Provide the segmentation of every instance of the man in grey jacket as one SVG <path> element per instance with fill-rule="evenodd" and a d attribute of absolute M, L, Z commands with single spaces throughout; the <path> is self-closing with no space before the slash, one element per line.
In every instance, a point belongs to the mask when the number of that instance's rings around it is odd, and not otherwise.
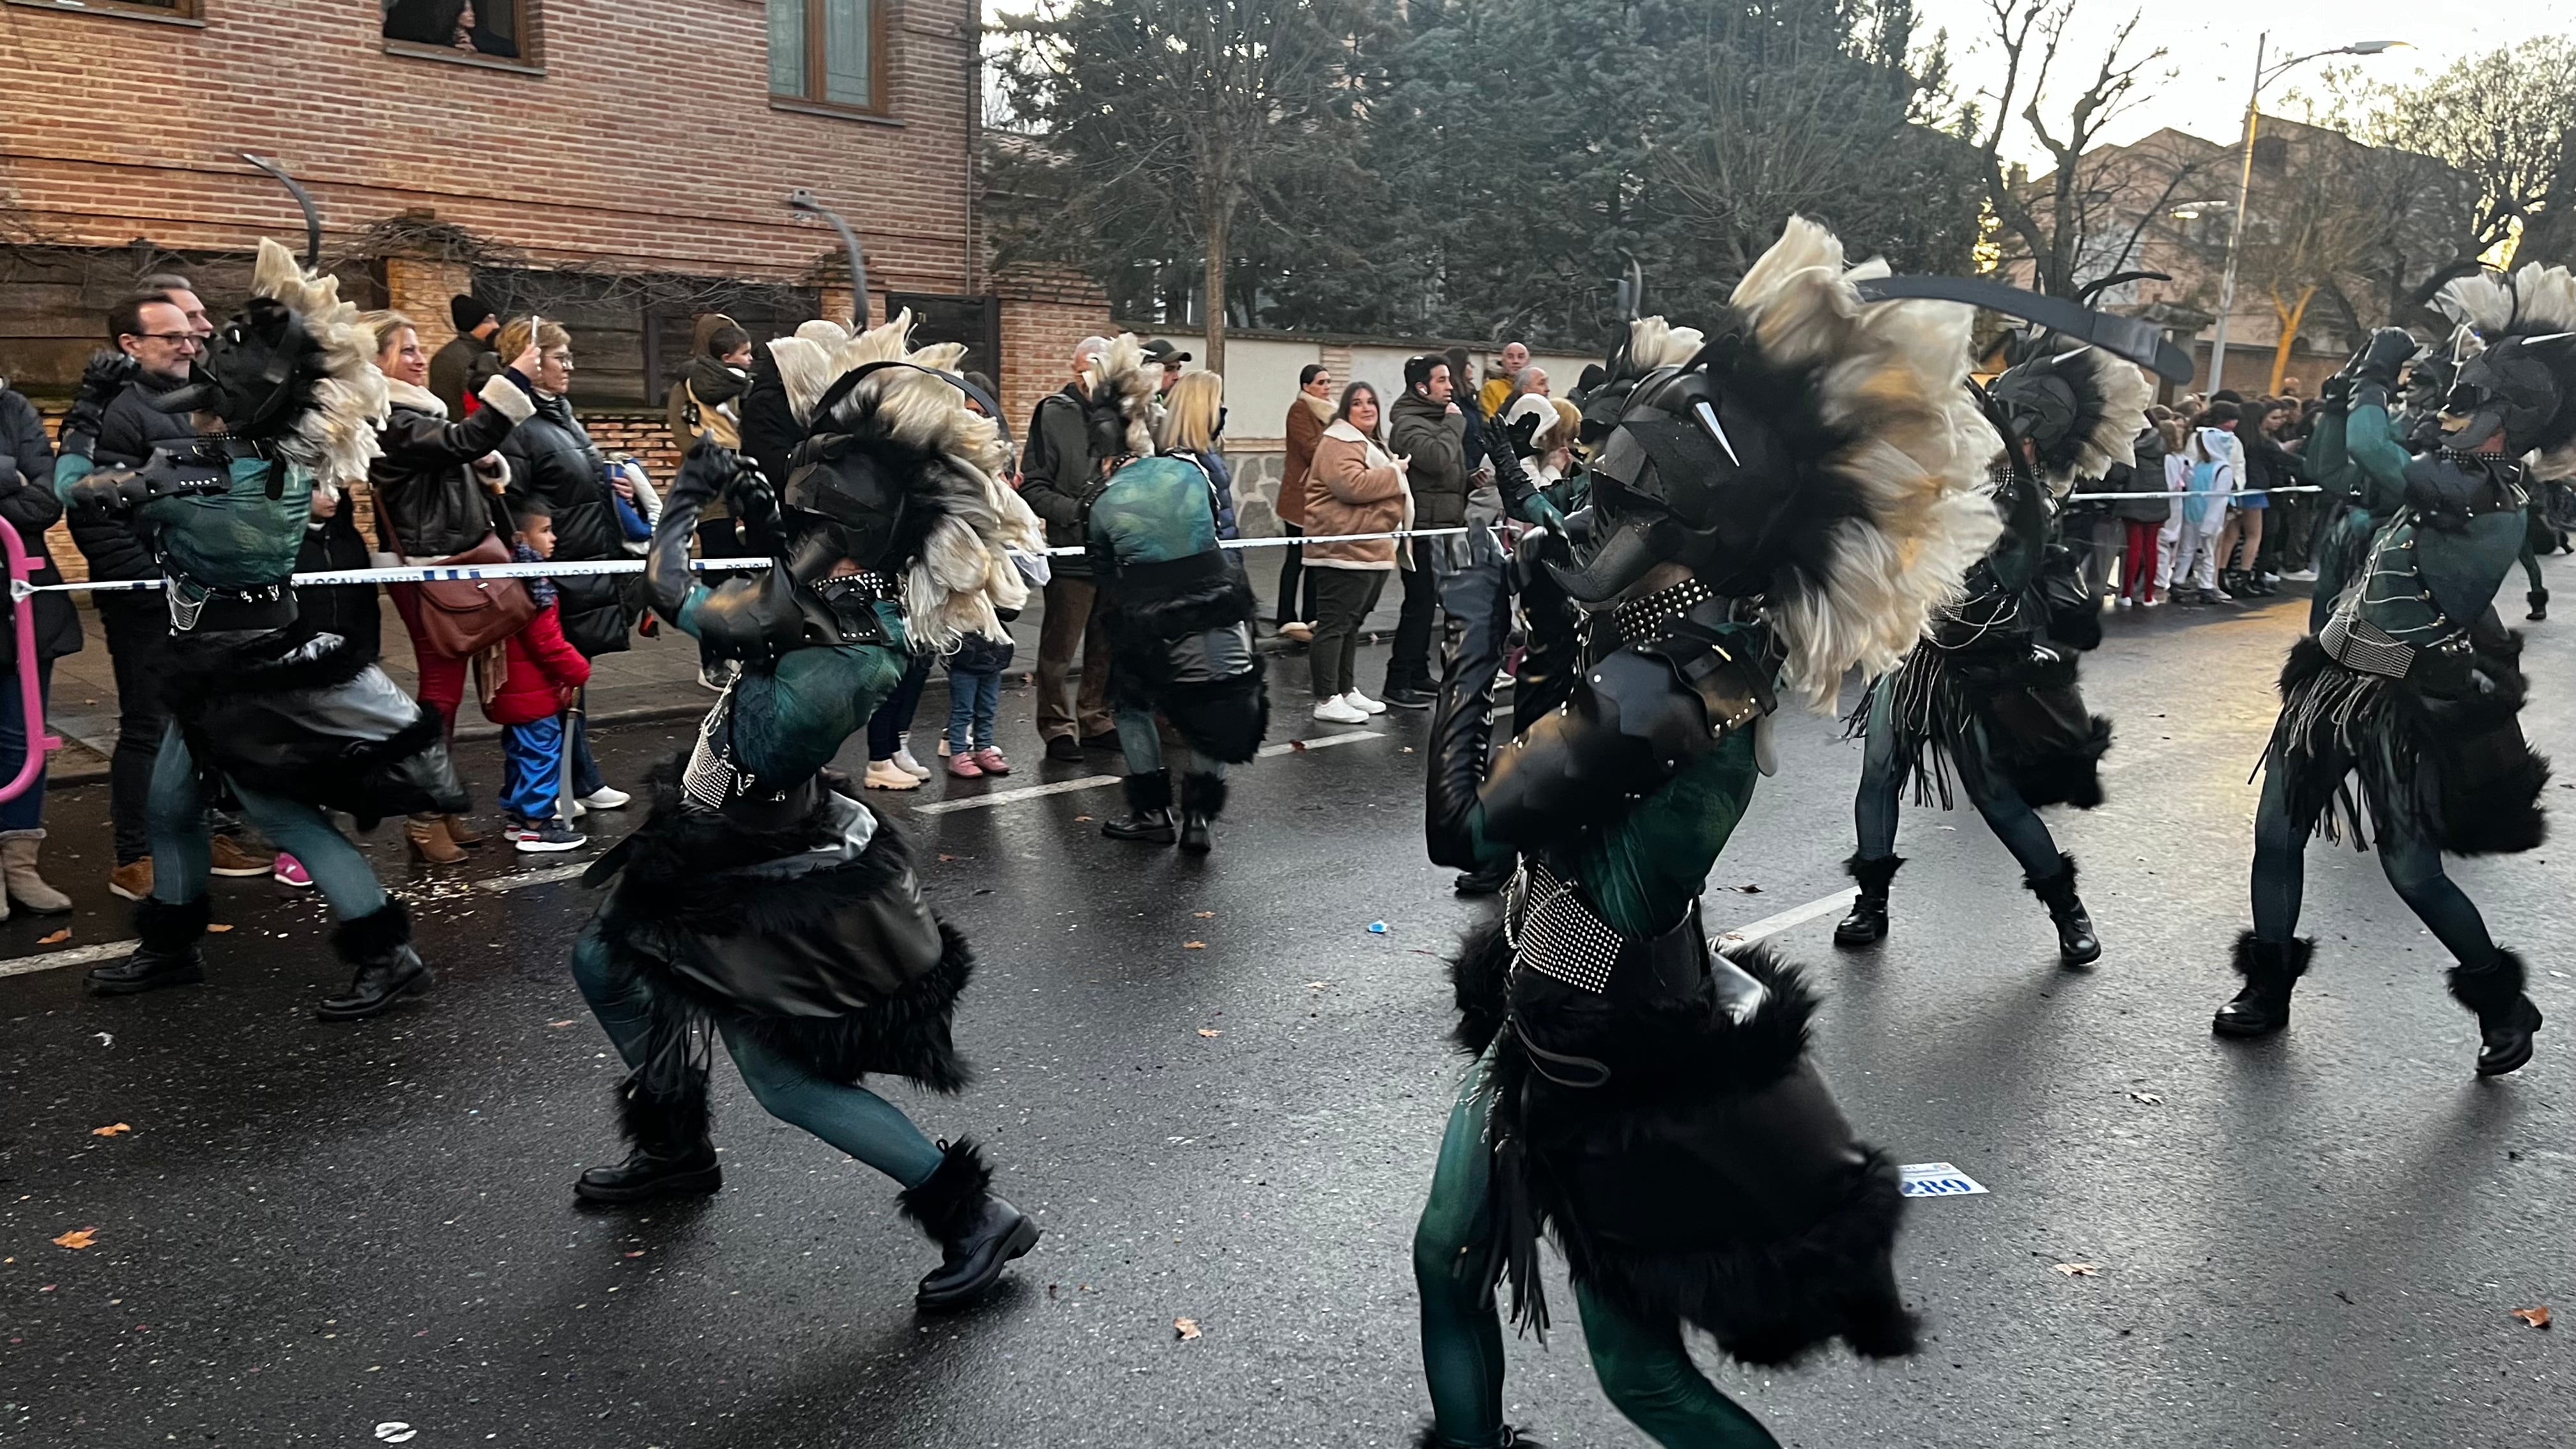
<path fill-rule="evenodd" d="M 1111 653 L 1105 625 L 1095 608 L 1096 588 L 1086 556 L 1054 556 L 1046 589 L 1035 678 L 1036 720 L 1049 760 L 1080 762 L 1084 747 L 1115 751 L 1119 744 L 1106 699 Z M 1073 378 L 1065 388 L 1040 400 L 1031 418 L 1022 463 L 1022 498 L 1045 524 L 1049 547 L 1084 545 L 1084 498 L 1095 470 L 1085 415 L 1088 369 L 1109 346 L 1106 338 L 1085 337 L 1072 354 Z M 1068 672 L 1079 649 L 1083 672 L 1078 698 L 1067 708 Z"/>
<path fill-rule="evenodd" d="M 1408 358 L 1404 372 L 1406 393 L 1389 411 L 1388 450 L 1408 459 L 1416 528 L 1427 529 L 1461 527 L 1467 520 L 1466 418 L 1455 401 L 1450 364 L 1436 353 Z M 1433 699 L 1430 651 L 1433 616 L 1446 557 L 1442 540 L 1405 540 L 1398 550 L 1404 593 L 1382 698 L 1389 706 L 1411 710 L 1428 709 Z"/>

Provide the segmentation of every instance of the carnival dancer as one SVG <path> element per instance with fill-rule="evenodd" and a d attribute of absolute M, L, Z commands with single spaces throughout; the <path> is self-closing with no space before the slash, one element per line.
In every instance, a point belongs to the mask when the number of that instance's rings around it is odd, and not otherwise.
<path fill-rule="evenodd" d="M 1257 606 L 1240 564 L 1219 547 L 1219 495 L 1207 472 L 1186 455 L 1154 453 L 1152 417 L 1161 377 L 1132 335 L 1121 334 L 1097 357 L 1084 414 L 1095 464 L 1094 481 L 1081 498 L 1085 539 L 1111 645 L 1110 695 L 1127 770 L 1123 786 L 1129 813 L 1103 823 L 1103 835 L 1204 853 L 1212 848 L 1211 824 L 1225 810 L 1228 767 L 1253 760 L 1267 728 L 1268 708 L 1261 657 L 1253 647 L 1250 622 Z M 1157 718 L 1167 721 L 1180 745 L 1168 763 Z"/>
<path fill-rule="evenodd" d="M 994 422 L 965 408 L 954 344 L 906 352 L 909 312 L 855 338 L 808 328 L 772 344 L 787 400 L 804 432 L 781 503 L 759 471 L 704 437 L 687 456 L 650 544 L 645 585 L 656 613 L 742 669 L 704 719 L 693 748 L 655 772 L 650 818 L 591 868 L 584 881 L 615 884 L 573 951 L 574 979 L 631 1071 L 616 1092 L 629 1158 L 582 1174 L 576 1195 L 602 1204 L 718 1190 L 721 1176 L 710 1134 L 707 1045 L 719 1035 L 760 1106 L 896 1180 L 901 1211 L 942 1247 L 943 1261 L 920 1282 L 920 1305 L 944 1309 L 974 1300 L 1039 1239 L 1039 1226 L 990 1190 L 991 1171 L 973 1140 L 936 1145 L 901 1110 L 860 1084 L 867 1073 L 896 1075 L 939 1093 L 961 1091 L 968 1073 L 951 1042 L 950 1016 L 973 967 L 965 940 L 924 903 L 909 848 L 889 821 L 825 779 L 824 767 L 903 679 L 912 651 L 952 650 L 967 633 L 998 634 L 996 610 L 1024 604 L 1027 592 L 1005 548 L 1043 548 L 1038 524 L 1001 479 L 1010 457 Z M 780 540 L 776 565 L 710 589 L 691 579 L 687 551 L 702 510 L 720 495 L 756 536 Z"/>
<path fill-rule="evenodd" d="M 1837 1336 L 1870 1356 L 1910 1352 L 1916 1331 L 1894 1283 L 1891 1252 L 1901 1204 L 1892 1163 L 1856 1138 L 1802 1048 L 1814 999 L 1764 948 L 1716 957 L 1698 916 L 1705 879 L 1771 760 L 1766 719 L 1780 691 L 1825 709 L 1847 667 L 1890 667 L 1998 531 L 1967 441 L 1979 428 L 1964 390 L 1969 312 L 1943 303 L 1864 304 L 1840 247 L 1821 227 L 1797 218 L 1740 284 L 1713 335 L 1638 321 L 1586 408 L 1603 432 L 1571 560 L 1551 529 L 1525 534 L 1521 570 L 1583 605 L 1582 668 L 1563 705 L 1518 734 L 1486 771 L 1499 640 L 1474 653 L 1453 630 L 1431 749 L 1427 828 L 1434 861 L 1469 870 L 1516 850 L 1521 859 L 1498 922 L 1470 936 L 1454 966 L 1462 1047 L 1478 1055 L 1451 1115 L 1413 1249 L 1434 1418 L 1419 1442 L 1472 1449 L 1528 1442 L 1502 1421 L 1503 1360 L 1494 1289 L 1507 1275 L 1518 1322 L 1545 1329 L 1536 1241 L 1552 1229 L 1568 1259 L 1595 1369 L 1611 1402 L 1665 1446 L 1759 1446 L 1777 1441 L 1692 1368 L 1681 1333 L 1695 1325 L 1744 1362 L 1780 1365 Z M 1495 460 L 1505 497 L 1531 517 L 1515 447 Z M 1534 631 L 1565 615 L 1532 610 Z"/>
<path fill-rule="evenodd" d="M 2494 942 L 2479 911 L 2444 869 L 2442 856 L 2526 851 L 2543 842 L 2547 763 L 2526 744 L 2517 720 L 2526 695 L 2518 635 L 2502 626 L 2492 603 L 2523 542 L 2525 503 L 2542 480 L 2576 474 L 2576 284 L 2565 269 L 2530 265 L 2516 275 L 2463 278 L 2445 287 L 2438 304 L 2474 329 L 2484 348 L 2462 363 L 2444 409 L 2441 446 L 2407 465 L 2404 502 L 2373 538 L 2365 561 L 2321 630 L 2294 645 L 2279 682 L 2283 705 L 2263 761 L 2252 873 L 2253 927 L 2238 938 L 2233 959 L 2244 986 L 2212 1021 L 2221 1036 L 2263 1037 L 2287 1026 L 2291 993 L 2315 952 L 2313 939 L 2297 937 L 2306 841 L 2320 832 L 2375 849 L 2392 887 L 2458 963 L 2448 972 L 2449 992 L 2480 1021 L 2479 1076 L 2508 1074 L 2529 1060 L 2542 1015 L 2526 993 L 2526 963 Z M 2366 346 L 2352 394 L 2354 414 L 2384 403 L 2387 369 L 2372 362 L 2404 351 L 2403 333 L 2386 328 Z"/>
<path fill-rule="evenodd" d="M 1846 864 L 1860 891 L 1834 937 L 1844 947 L 1876 942 L 1888 934 L 1890 883 L 1905 859 L 1894 854 L 1901 797 L 1910 779 L 1917 804 L 1953 805 L 1953 781 L 2023 868 L 2023 883 L 2046 907 L 2056 930 L 2061 962 L 2078 967 L 2097 961 L 2103 950 L 2076 888 L 2077 860 L 2059 848 L 2036 810 L 2058 802 L 2089 809 L 2103 799 L 2097 764 L 2111 743 L 2110 721 L 2087 712 L 2077 683 L 2077 654 L 2100 643 L 2099 601 L 2068 551 L 2052 542 L 2054 507 L 2078 480 L 2096 480 L 2133 458 L 2132 439 L 2152 391 L 2140 369 L 2096 347 L 2031 357 L 2003 372 L 1989 388 L 1989 419 L 2004 441 L 1990 468 L 1995 505 L 2007 525 L 2001 541 L 1966 573 L 1964 598 L 1937 611 L 1925 636 L 1897 668 L 1873 681 L 1850 722 L 1867 740 L 1855 808 L 1859 848 Z"/>
<path fill-rule="evenodd" d="M 2411 335 L 2390 327 L 2375 334 L 2345 367 L 2319 389 L 2323 405 L 2302 455 L 2303 471 L 2321 488 L 2326 507 L 2314 555 L 2316 574 L 2307 629 L 2312 635 L 2323 629 L 2344 589 L 2358 576 L 2374 535 L 2399 511 L 2406 494 L 2406 470 L 2414 453 L 2436 451 L 2440 445 L 2440 411 L 2457 367 L 2443 346 L 2419 349 Z M 2406 373 L 2402 410 L 2390 407 L 2401 369 Z"/>
<path fill-rule="evenodd" d="M 316 1014 L 329 1021 L 369 1017 L 429 988 L 433 974 L 413 947 L 411 920 L 326 812 L 347 811 L 365 828 L 388 816 L 462 812 L 468 804 L 444 749 L 442 718 L 401 691 L 374 661 L 374 640 L 350 640 L 300 620 L 291 579 L 318 481 L 347 486 L 365 478 L 390 407 L 373 335 L 331 277 L 306 272 L 281 245 L 260 243 L 248 306 L 211 339 L 189 382 L 155 400 L 164 411 L 194 414 L 200 437 L 185 457 L 164 450 L 139 469 L 90 472 L 85 456 L 66 457 L 66 505 L 91 515 L 138 515 L 153 527 L 174 637 L 166 689 L 173 716 L 151 782 L 154 889 L 135 911 L 139 948 L 127 959 L 91 970 L 87 984 L 96 994 L 128 994 L 205 979 L 199 942 L 210 921 L 207 800 L 226 785 L 266 836 L 302 863 L 333 908 L 332 949 L 354 971 L 349 991 L 322 1002 Z"/>

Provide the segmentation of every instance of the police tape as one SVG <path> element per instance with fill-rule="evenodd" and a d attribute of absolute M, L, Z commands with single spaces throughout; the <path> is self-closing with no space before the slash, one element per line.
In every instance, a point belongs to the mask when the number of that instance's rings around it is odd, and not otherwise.
<path fill-rule="evenodd" d="M 642 558 L 617 560 L 559 561 L 460 566 L 436 565 L 379 567 L 295 573 L 288 582 L 297 588 L 371 584 L 392 584 L 525 578 L 562 578 L 638 574 L 647 566 Z M 1462 536 L 1471 530 L 1459 527 L 1335 535 L 1302 535 L 1220 541 L 1219 547 L 1232 550 L 1324 543 L 1397 540 Z M 162 578 L 90 581 L 35 585 L 14 580 L 10 592 L 13 599 L 46 592 L 158 591 L 165 586 Z M 775 560 L 764 558 L 692 559 L 689 566 L 698 573 L 769 568 Z M 1075 545 L 1045 549 L 1046 556 L 1082 556 L 1088 551 Z"/>
<path fill-rule="evenodd" d="M 2132 492 L 2081 493 L 2068 494 L 2062 502 L 2160 498 L 2171 499 L 2186 499 L 2197 496 L 2188 492 L 2172 490 L 2152 490 Z M 2273 494 L 2316 493 L 2325 491 L 2317 485 L 2297 485 L 2280 488 L 2232 490 L 2225 495 L 2234 498 Z"/>

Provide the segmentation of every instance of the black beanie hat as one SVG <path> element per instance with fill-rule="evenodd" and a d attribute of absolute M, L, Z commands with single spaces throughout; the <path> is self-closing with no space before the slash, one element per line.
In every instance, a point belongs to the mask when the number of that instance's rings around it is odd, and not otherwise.
<path fill-rule="evenodd" d="M 460 294 L 451 298 L 450 309 L 454 330 L 460 334 L 469 333 L 483 322 L 497 315 L 496 309 L 471 294 Z"/>

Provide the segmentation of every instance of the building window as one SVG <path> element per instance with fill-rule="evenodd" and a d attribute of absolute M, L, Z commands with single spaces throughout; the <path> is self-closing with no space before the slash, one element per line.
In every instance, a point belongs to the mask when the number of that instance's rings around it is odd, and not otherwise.
<path fill-rule="evenodd" d="M 536 56 L 529 20 L 534 0 L 382 0 L 382 34 L 389 47 L 406 53 L 480 58 L 505 62 L 534 63 Z"/>
<path fill-rule="evenodd" d="M 194 22 L 199 19 L 200 0 L 10 0 L 11 3 L 83 13 L 128 16 L 137 18 Z"/>
<path fill-rule="evenodd" d="M 878 0 L 767 0 L 770 90 L 775 97 L 872 112 L 884 110 Z"/>

